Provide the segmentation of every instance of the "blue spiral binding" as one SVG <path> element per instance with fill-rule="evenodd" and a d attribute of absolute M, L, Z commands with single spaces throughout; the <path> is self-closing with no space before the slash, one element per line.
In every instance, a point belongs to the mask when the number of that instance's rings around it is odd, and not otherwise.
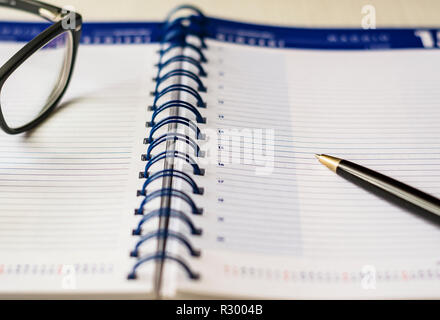
<path fill-rule="evenodd" d="M 178 55 L 170 58 L 164 62 L 161 62 L 156 65 L 159 69 L 159 70 L 167 66 L 172 63 L 177 62 L 185 62 L 189 63 L 193 65 L 198 69 L 199 75 L 201 77 L 206 77 L 207 73 L 206 72 L 201 64 L 201 62 L 191 57 L 183 55 Z"/>
<path fill-rule="evenodd" d="M 177 76 L 185 76 L 193 80 L 198 84 L 198 89 L 196 89 L 200 92 L 207 92 L 207 90 L 200 78 L 199 76 L 198 76 L 194 73 L 188 70 L 182 69 L 175 69 L 166 73 L 166 74 L 159 78 L 152 79 L 156 81 L 156 88 L 164 81 L 172 77 Z"/>
<path fill-rule="evenodd" d="M 197 194 L 202 195 L 204 192 L 204 188 L 199 187 L 196 183 L 189 175 L 184 172 L 174 169 L 167 169 L 156 172 L 149 176 L 148 176 L 143 185 L 142 189 L 138 191 L 138 196 L 141 195 L 145 196 L 146 194 L 146 187 L 152 182 L 160 178 L 166 177 L 167 176 L 171 176 L 179 178 L 185 181 L 190 185 L 192 189 L 194 194 Z"/>
<path fill-rule="evenodd" d="M 190 207 L 193 214 L 201 215 L 203 212 L 203 208 L 198 208 L 195 203 L 190 196 L 189 196 L 184 192 L 176 189 L 170 188 L 161 188 L 163 189 L 156 190 L 150 193 L 145 195 L 138 209 L 138 212 L 142 212 L 145 205 L 149 202 L 157 198 L 165 196 L 179 198 L 186 202 Z"/>
<path fill-rule="evenodd" d="M 203 176 L 205 171 L 201 168 L 199 166 L 195 160 L 187 154 L 176 150 L 174 151 L 164 151 L 154 156 L 147 162 L 144 172 L 140 172 L 139 175 L 140 178 L 147 178 L 149 175 L 149 170 L 152 165 L 159 161 L 167 158 L 168 157 L 172 157 L 177 158 L 183 160 L 191 165 L 193 169 L 193 174 Z M 144 161 L 147 160 L 146 155 L 142 155 L 141 159 Z"/>
<path fill-rule="evenodd" d="M 193 148 L 195 157 L 204 157 L 204 153 L 200 148 L 198 144 L 190 137 L 182 133 L 175 132 L 173 133 L 167 133 L 155 139 L 150 143 L 145 157 L 146 161 L 151 159 L 151 153 L 155 147 L 156 148 L 159 145 L 165 142 L 170 140 L 177 141 L 182 141 L 189 145 L 189 146 Z"/>
<path fill-rule="evenodd" d="M 205 26 L 206 19 L 204 15 L 197 8 L 190 6 L 182 6 L 177 8 L 178 10 L 185 9 L 189 9 L 195 13 L 195 15 L 185 16 L 187 17 L 181 17 L 171 20 L 167 19 L 163 29 L 165 35 L 162 40 L 162 43 L 170 42 L 171 43 L 185 43 L 187 35 L 194 36 L 200 40 L 201 48 L 205 49 L 207 48 L 206 44 L 204 40 L 206 34 L 205 30 L 206 24 Z M 171 13 L 169 17 L 171 17 L 173 13 Z"/>
<path fill-rule="evenodd" d="M 201 49 L 194 45 L 193 44 L 184 42 L 184 43 L 175 42 L 175 43 L 170 44 L 168 48 L 159 50 L 158 52 L 160 56 L 162 56 L 166 54 L 171 51 L 171 50 L 176 48 L 180 48 L 185 49 L 183 48 L 188 48 L 192 50 L 198 54 L 200 62 L 206 62 L 208 61 Z"/>
<path fill-rule="evenodd" d="M 196 90 L 190 86 L 182 84 L 172 84 L 159 91 L 152 92 L 152 95 L 155 96 L 154 105 L 156 105 L 157 100 L 158 100 L 165 95 L 174 91 L 186 92 L 187 93 L 193 96 L 197 101 L 197 106 L 201 108 L 206 108 L 206 104 L 202 99 L 202 98 L 197 90 Z"/>
<path fill-rule="evenodd" d="M 143 243 L 153 238 L 160 238 L 160 237 L 164 238 L 171 237 L 176 239 L 182 243 L 189 251 L 191 255 L 197 257 L 201 255 L 200 250 L 194 249 L 188 240 L 183 234 L 179 233 L 166 229 L 159 229 L 161 230 L 154 231 L 140 237 L 133 250 L 131 251 L 130 256 L 134 257 L 138 257 L 139 253 L 139 249 Z"/>
<path fill-rule="evenodd" d="M 186 41 L 186 36 L 193 36 L 199 39 L 202 48 L 207 48 L 206 44 L 204 40 L 206 34 L 205 30 L 204 30 L 206 26 L 203 19 L 193 15 L 188 17 L 182 17 L 175 19 L 169 23 L 165 24 L 164 29 L 165 35 L 162 40 L 161 43 L 174 42 L 181 42 Z"/>
<path fill-rule="evenodd" d="M 158 217 L 165 216 L 170 217 L 175 217 L 186 223 L 190 230 L 191 234 L 196 235 L 202 235 L 202 229 L 198 228 L 194 225 L 192 221 L 184 212 L 170 208 L 163 208 L 157 209 L 149 212 L 148 214 L 139 213 L 136 208 L 135 213 L 137 215 L 142 215 L 143 217 L 139 222 L 137 227 L 133 230 L 132 235 L 142 235 L 142 225 L 149 220 L 154 217 Z"/>
<path fill-rule="evenodd" d="M 170 100 L 160 106 L 153 106 L 149 107 L 149 111 L 154 111 L 151 122 L 147 123 L 147 126 L 152 127 L 156 124 L 155 121 L 156 117 L 163 111 L 169 108 L 175 107 L 184 108 L 190 111 L 195 115 L 197 124 L 198 123 L 206 123 L 206 118 L 203 117 L 196 107 L 195 107 L 191 104 L 185 101 L 181 100 Z"/>
<path fill-rule="evenodd" d="M 175 123 L 187 126 L 188 127 L 194 131 L 196 136 L 196 139 L 200 140 L 204 140 L 204 136 L 201 132 L 197 125 L 192 121 L 185 117 L 177 116 L 169 116 L 154 124 L 151 128 L 148 139 L 146 143 L 151 143 L 154 139 L 153 137 L 154 133 L 162 127 L 166 125 L 171 123 Z M 150 122 L 146 124 L 147 127 L 151 125 L 151 122 Z"/>
<path fill-rule="evenodd" d="M 140 247 L 151 239 L 164 239 L 173 238 L 185 246 L 192 257 L 199 257 L 201 252 L 192 246 L 190 240 L 180 233 L 164 228 L 143 235 L 142 226 L 153 217 L 176 218 L 188 225 L 191 235 L 202 235 L 202 230 L 196 227 L 189 216 L 185 212 L 167 207 L 145 212 L 145 205 L 155 199 L 164 197 L 181 199 L 188 204 L 191 214 L 198 215 L 203 214 L 203 209 L 198 207 L 191 197 L 187 193 L 170 187 L 151 191 L 147 189 L 153 182 L 166 177 L 180 178 L 191 187 L 193 194 L 201 195 L 205 192 L 188 173 L 174 169 L 165 169 L 150 173 L 151 166 L 170 157 L 183 160 L 191 165 L 194 175 L 204 175 L 204 169 L 200 168 L 195 160 L 204 155 L 196 141 L 206 139 L 197 124 L 206 123 L 206 119 L 200 114 L 199 108 L 206 108 L 206 104 L 199 93 L 208 91 L 201 78 L 208 76 L 202 64 L 208 62 L 202 50 L 207 48 L 205 41 L 205 27 L 206 19 L 202 12 L 194 7 L 185 5 L 178 7 L 169 14 L 163 26 L 163 36 L 161 42 L 161 48 L 158 52 L 159 58 L 157 76 L 152 80 L 156 81 L 153 105 L 148 109 L 154 112 L 150 122 L 145 123 L 149 130 L 148 138 L 143 139 L 148 146 L 146 153 L 142 155 L 141 159 L 146 162 L 144 171 L 139 173 L 139 178 L 145 179 L 142 188 L 136 195 L 143 198 L 139 207 L 134 213 L 142 217 L 133 231 L 133 236 L 139 237 L 129 255 L 138 259 L 128 275 L 128 279 L 137 279 L 136 271 L 142 265 L 150 261 L 159 261 L 169 260 L 177 262 L 187 273 L 192 280 L 200 278 L 181 257 L 172 255 L 165 251 L 160 251 L 140 257 Z M 184 142 L 193 149 L 195 158 L 184 152 L 166 150 L 152 156 L 152 153 L 156 147 L 171 140 Z M 190 130 L 191 135 L 175 132 L 157 135 L 158 130 L 171 123 L 187 126 Z M 180 108 L 188 110 L 195 116 L 195 122 L 185 117 L 177 115 L 168 116 L 157 120 L 164 111 L 171 108 Z M 158 105 L 159 98 L 163 100 L 172 92 L 184 92 L 195 98 L 195 105 L 179 99 L 170 100 Z M 191 80 L 195 87 L 185 84 L 171 84 L 161 89 L 160 86 L 173 77 L 184 77 Z M 175 63 L 183 63 L 187 63 L 197 69 L 197 73 L 181 68 L 169 69 L 165 74 L 161 75 L 161 71 Z M 166 58 L 175 48 L 188 49 L 196 53 L 198 59 L 191 56 L 180 54 Z M 183 9 L 191 11 L 190 15 L 171 19 L 174 14 Z M 187 40 L 197 38 L 198 45 Z"/>
<path fill-rule="evenodd" d="M 176 13 L 186 9 L 191 11 L 196 15 L 192 15 L 188 17 L 176 18 L 179 19 L 197 19 L 199 25 L 203 25 L 205 23 L 206 19 L 204 15 L 201 10 L 194 6 L 185 4 L 177 7 L 170 11 L 166 18 L 165 29 L 169 25 L 173 23 L 177 19 L 171 20 L 171 17 Z"/>
<path fill-rule="evenodd" d="M 127 278 L 130 279 L 135 279 L 137 278 L 136 273 L 137 268 L 143 264 L 152 260 L 171 260 L 177 262 L 187 273 L 190 278 L 196 280 L 200 278 L 200 275 L 191 270 L 186 262 L 181 258 L 177 256 L 170 255 L 169 253 L 165 252 L 156 252 L 156 253 L 149 255 L 145 257 L 141 257 L 135 264 L 132 269 Z"/>

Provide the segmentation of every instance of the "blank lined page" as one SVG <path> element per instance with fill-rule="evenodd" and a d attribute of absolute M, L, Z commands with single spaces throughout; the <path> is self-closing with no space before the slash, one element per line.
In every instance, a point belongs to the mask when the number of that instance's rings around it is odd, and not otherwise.
<path fill-rule="evenodd" d="M 438 107 L 440 92 L 437 87 L 440 71 L 440 52 L 425 50 L 358 51 L 290 50 L 257 48 L 213 42 L 211 46 L 217 51 L 217 61 L 211 64 L 209 86 L 215 88 L 208 113 L 208 127 L 214 129 L 218 143 L 209 145 L 209 149 L 219 149 L 219 160 L 206 165 L 206 178 L 200 179 L 207 193 L 202 202 L 209 218 L 200 220 L 208 234 L 197 244 L 202 247 L 204 255 L 195 266 L 203 271 L 204 279 L 197 284 L 182 283 L 182 290 L 193 290 L 213 294 L 212 287 L 220 294 L 283 297 L 415 297 L 438 296 L 440 292 L 440 228 L 394 206 L 342 179 L 319 163 L 313 154 L 324 153 L 347 159 L 376 170 L 440 197 L 440 114 Z M 233 143 L 234 135 L 239 143 Z"/>
<path fill-rule="evenodd" d="M 144 148 L 142 141 L 145 135 L 146 108 L 151 98 L 149 94 L 152 87 L 154 45 L 82 45 L 79 51 L 72 81 L 60 106 L 48 120 L 31 132 L 15 136 L 0 132 L 0 292 L 9 294 L 50 293 L 59 292 L 69 294 L 84 292 L 120 293 L 127 289 L 132 293 L 149 291 L 151 282 L 127 282 L 127 275 L 135 261 L 128 255 L 134 240 L 131 232 L 139 220 L 132 215 L 138 204 L 135 191 L 142 185 L 137 176 L 144 163 L 139 160 Z M 74 287 L 64 286 L 63 281 L 69 273 L 75 278 Z"/>

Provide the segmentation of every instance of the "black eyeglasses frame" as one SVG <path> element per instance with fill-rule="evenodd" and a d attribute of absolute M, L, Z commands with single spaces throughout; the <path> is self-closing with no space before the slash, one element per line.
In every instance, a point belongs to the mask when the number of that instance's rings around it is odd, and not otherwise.
<path fill-rule="evenodd" d="M 55 108 L 65 92 L 71 79 L 81 35 L 82 27 L 82 18 L 80 14 L 38 1 L 32 0 L 11 0 L 11 1 L 0 3 L 1 6 L 13 8 L 37 15 L 49 21 L 54 23 L 26 44 L 0 68 L 0 98 L 3 85 L 12 73 L 37 51 L 54 39 L 65 32 L 69 32 L 72 42 L 71 60 L 67 76 L 64 84 L 64 88 L 60 89 L 58 96 L 48 105 L 43 108 L 41 113 L 33 120 L 23 126 L 16 128 L 11 128 L 5 120 L 2 111 L 0 102 L 0 126 L 7 134 L 18 134 L 33 129 L 46 119 Z"/>

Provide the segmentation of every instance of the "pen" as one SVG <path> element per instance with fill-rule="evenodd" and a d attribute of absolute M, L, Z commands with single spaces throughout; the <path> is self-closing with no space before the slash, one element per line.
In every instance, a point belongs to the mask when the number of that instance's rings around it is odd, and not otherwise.
<path fill-rule="evenodd" d="M 373 193 L 384 199 L 412 212 L 420 215 L 424 218 L 436 223 L 440 223 L 440 199 L 419 190 L 401 182 L 377 172 L 346 160 L 323 154 L 317 154 L 316 156 L 321 163 L 340 176 Z"/>

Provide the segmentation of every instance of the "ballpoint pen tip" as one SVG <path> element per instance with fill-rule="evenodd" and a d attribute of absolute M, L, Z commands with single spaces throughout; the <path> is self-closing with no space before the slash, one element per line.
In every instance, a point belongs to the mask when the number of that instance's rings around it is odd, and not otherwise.
<path fill-rule="evenodd" d="M 315 154 L 315 157 L 318 159 L 320 159 L 321 154 Z"/>

